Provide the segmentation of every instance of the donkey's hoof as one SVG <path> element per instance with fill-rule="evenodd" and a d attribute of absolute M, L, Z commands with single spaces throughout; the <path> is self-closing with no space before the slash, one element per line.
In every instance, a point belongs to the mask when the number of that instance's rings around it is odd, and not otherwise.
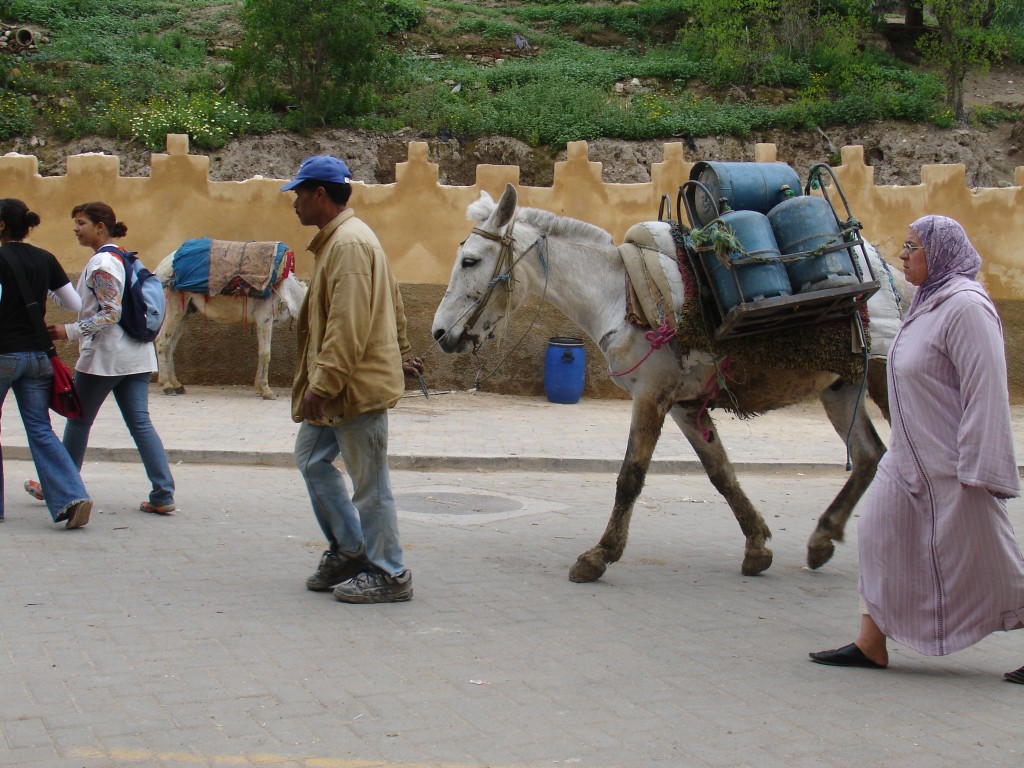
<path fill-rule="evenodd" d="M 277 394 L 271 390 L 261 391 L 260 396 L 265 400 L 277 400 Z"/>
<path fill-rule="evenodd" d="M 570 568 L 569 577 L 571 581 L 579 583 L 587 583 L 595 581 L 601 577 L 606 570 L 607 567 L 600 555 L 592 552 L 588 552 L 580 556 L 575 564 Z"/>
<path fill-rule="evenodd" d="M 182 386 L 176 388 L 174 387 L 166 387 L 162 390 L 165 395 L 172 396 L 181 394 L 185 394 L 185 388 Z"/>
<path fill-rule="evenodd" d="M 819 568 L 830 560 L 834 553 L 835 547 L 831 541 L 825 543 L 827 544 L 812 547 L 808 546 L 808 552 L 807 561 L 809 568 L 814 569 Z"/>
<path fill-rule="evenodd" d="M 741 568 L 742 575 L 747 576 L 756 576 L 768 569 L 772 565 L 773 559 L 773 554 L 770 550 L 759 553 L 749 553 L 745 555 Z"/>

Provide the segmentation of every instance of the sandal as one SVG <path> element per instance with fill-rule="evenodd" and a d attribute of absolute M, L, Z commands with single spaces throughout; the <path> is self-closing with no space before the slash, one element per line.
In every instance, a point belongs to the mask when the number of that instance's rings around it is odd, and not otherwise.
<path fill-rule="evenodd" d="M 145 501 L 140 504 L 139 511 L 160 515 L 169 516 L 175 511 L 176 507 L 173 502 L 165 505 L 154 505 L 147 501 Z"/>
<path fill-rule="evenodd" d="M 23 485 L 24 491 L 37 500 L 42 501 L 44 500 L 44 495 L 40 485 L 36 480 L 26 480 Z"/>

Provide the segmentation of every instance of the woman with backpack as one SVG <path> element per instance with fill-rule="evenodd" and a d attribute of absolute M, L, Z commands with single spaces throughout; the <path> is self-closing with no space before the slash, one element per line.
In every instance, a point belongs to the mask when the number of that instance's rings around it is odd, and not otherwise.
<path fill-rule="evenodd" d="M 52 253 L 23 242 L 30 229 L 39 225 L 40 219 L 22 200 L 0 198 L 0 408 L 9 390 L 13 389 L 35 466 L 47 499 L 48 511 L 55 522 L 65 522 L 65 528 L 78 528 L 87 524 L 92 506 L 81 477 L 68 453 L 52 429 L 49 412 L 54 373 L 46 351 L 51 345 L 44 330 L 43 313 L 48 292 L 53 292 L 61 306 L 77 311 L 81 303 L 64 270 Z M 4 519 L 2 455 L 0 456 L 0 520 Z"/>
<path fill-rule="evenodd" d="M 153 342 L 140 341 L 127 333 L 122 321 L 122 305 L 130 256 L 113 243 L 127 233 L 126 225 L 117 220 L 111 207 L 104 202 L 88 202 L 73 208 L 74 233 L 80 244 L 94 251 L 81 274 L 76 288 L 83 305 L 76 323 L 48 326 L 51 338 L 78 340 L 80 353 L 76 366 L 75 383 L 84 410 L 83 417 L 69 419 L 64 432 L 63 443 L 75 464 L 82 466 L 92 425 L 104 400 L 112 392 L 127 427 L 138 449 L 152 488 L 148 499 L 140 503 L 140 511 L 169 516 L 175 509 L 174 483 L 163 444 L 150 419 L 148 408 L 150 374 L 158 370 Z M 33 481 L 25 483 L 25 490 L 39 499 L 44 492 Z"/>

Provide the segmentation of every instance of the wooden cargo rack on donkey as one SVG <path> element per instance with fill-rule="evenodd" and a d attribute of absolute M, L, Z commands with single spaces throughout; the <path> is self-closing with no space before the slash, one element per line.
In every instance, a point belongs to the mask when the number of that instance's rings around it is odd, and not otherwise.
<path fill-rule="evenodd" d="M 681 222 L 680 204 L 685 202 L 692 229 L 682 237 L 692 264 L 713 298 L 718 320 L 714 333 L 716 340 L 850 317 L 880 287 L 867 258 L 855 258 L 851 249 L 858 246 L 863 253 L 864 240 L 857 235 L 862 226 L 853 216 L 831 167 L 820 163 L 811 168 L 803 197 L 799 195 L 798 176 L 796 191 L 785 181 L 773 191 L 769 178 L 765 193 L 751 204 L 765 203 L 757 208 L 736 209 L 728 196 L 717 199 L 718 214 L 710 221 L 703 221 L 693 202 L 703 195 L 707 201 L 715 201 L 714 192 L 703 182 L 716 167 L 760 164 L 697 163 L 689 181 L 681 186 L 677 200 L 677 216 Z M 813 188 L 821 188 L 821 174 L 828 173 L 846 210 L 847 220 L 841 221 L 827 198 L 810 195 Z M 764 267 L 782 275 L 782 286 L 771 285 L 764 293 L 756 293 L 765 281 L 749 278 Z M 772 193 L 784 199 L 776 203 Z"/>
<path fill-rule="evenodd" d="M 821 163 L 812 167 L 802 196 L 797 173 L 784 163 L 698 163 L 693 166 L 690 180 L 680 186 L 674 222 L 667 195 L 662 199 L 657 220 L 671 225 L 685 290 L 699 300 L 685 302 L 672 323 L 665 313 L 667 293 L 652 278 L 659 270 L 644 262 L 645 244 L 635 241 L 635 258 L 622 249 L 630 284 L 630 321 L 672 334 L 682 350 L 696 348 L 773 367 L 830 370 L 851 381 L 864 375 L 865 351 L 869 344 L 866 302 L 880 287 L 859 234 L 862 225 L 853 217 L 831 167 Z M 842 221 L 826 197 L 810 194 L 822 186 L 822 174 L 829 176 L 848 216 Z M 684 204 L 691 228 L 681 223 Z"/>

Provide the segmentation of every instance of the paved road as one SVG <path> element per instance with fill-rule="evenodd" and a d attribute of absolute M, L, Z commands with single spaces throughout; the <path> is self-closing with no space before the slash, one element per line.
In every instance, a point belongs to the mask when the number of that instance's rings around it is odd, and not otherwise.
<path fill-rule="evenodd" d="M 303 589 L 323 545 L 295 469 L 238 463 L 256 442 L 270 454 L 289 441 L 287 421 L 278 437 L 250 436 L 233 452 L 221 444 L 239 437 L 226 422 L 262 403 L 238 392 L 208 392 L 210 415 L 192 450 L 228 452 L 187 457 L 182 443 L 174 466 L 181 514 L 165 519 L 132 511 L 147 491 L 140 465 L 90 458 L 84 474 L 98 505 L 89 526 L 76 532 L 52 527 L 42 505 L 19 492 L 16 481 L 31 474 L 29 462 L 7 458 L 7 521 L 0 526 L 0 588 L 5 608 L 0 619 L 0 727 L 3 767 L 270 766 L 285 768 L 536 768 L 565 765 L 616 767 L 1021 766 L 1024 762 L 1024 689 L 1000 681 L 1001 673 L 1024 663 L 1024 637 L 1000 634 L 950 658 L 928 659 L 895 645 L 886 672 L 830 669 L 810 664 L 805 653 L 852 640 L 857 620 L 855 530 L 826 567 L 813 573 L 803 567 L 804 545 L 818 514 L 843 482 L 842 457 L 830 446 L 829 462 L 759 461 L 758 454 L 791 439 L 801 452 L 818 432 L 797 430 L 741 438 L 761 421 L 736 423 L 734 451 L 750 452 L 743 483 L 775 532 L 775 565 L 761 578 L 741 577 L 742 538 L 727 508 L 699 471 L 653 474 L 637 507 L 626 557 L 594 585 L 569 583 L 567 568 L 604 530 L 615 474 L 599 462 L 591 472 L 500 469 L 496 460 L 476 468 L 400 470 L 393 473 L 408 561 L 415 575 L 415 600 L 398 606 L 348 606 Z M 543 422 L 561 430 L 570 408 L 532 401 L 463 415 L 470 435 L 444 449 L 453 457 L 478 440 L 541 452 L 550 441 Z M 594 461 L 609 462 L 623 437 L 617 407 L 583 403 L 570 415 L 589 431 Z M 432 426 L 451 435 L 450 415 L 423 413 L 423 401 L 402 404 L 392 418 L 393 449 Z M 181 439 L 162 410 L 182 399 L 153 396 L 154 417 L 171 446 Z M 96 455 L 117 449 L 115 421 L 95 432 Z M 5 454 L 18 440 L 7 413 L 3 423 Z M 1024 502 L 1010 505 L 1017 530 L 1024 530 Z"/>

